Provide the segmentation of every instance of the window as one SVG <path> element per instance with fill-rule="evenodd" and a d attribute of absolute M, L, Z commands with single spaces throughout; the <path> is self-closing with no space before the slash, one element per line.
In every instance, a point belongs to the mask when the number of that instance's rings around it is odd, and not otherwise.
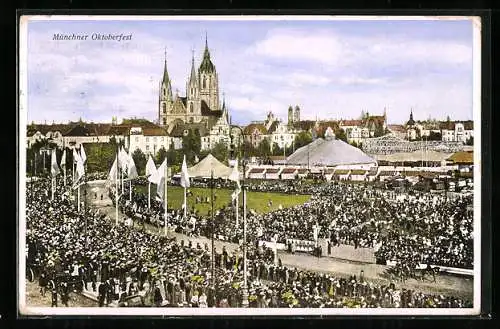
<path fill-rule="evenodd" d="M 194 109 L 193 108 L 193 103 L 190 103 L 190 113 L 193 113 Z"/>
<path fill-rule="evenodd" d="M 166 113 L 166 105 L 164 102 L 162 105 L 162 109 L 164 114 Z"/>
<path fill-rule="evenodd" d="M 190 123 L 193 123 L 194 121 L 193 117 L 190 117 L 189 120 Z"/>
<path fill-rule="evenodd" d="M 149 142 L 149 137 L 146 137 L 146 142 Z"/>
<path fill-rule="evenodd" d="M 135 137 L 135 142 L 139 143 L 137 142 L 139 142 L 139 137 Z"/>
<path fill-rule="evenodd" d="M 166 125 L 166 118 L 163 118 L 163 125 Z"/>
<path fill-rule="evenodd" d="M 149 145 L 146 145 L 146 151 L 149 151 Z"/>
<path fill-rule="evenodd" d="M 203 84 L 203 88 L 206 88 L 206 79 L 204 79 L 202 80 Z"/>
<path fill-rule="evenodd" d="M 164 137 L 163 136 L 159 139 L 163 142 L 164 141 Z"/>

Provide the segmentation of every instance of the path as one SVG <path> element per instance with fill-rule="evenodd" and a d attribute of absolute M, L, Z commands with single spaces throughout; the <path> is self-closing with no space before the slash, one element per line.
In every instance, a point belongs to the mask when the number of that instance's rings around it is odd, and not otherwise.
<path fill-rule="evenodd" d="M 388 266 L 369 263 L 355 262 L 349 260 L 330 257 L 324 257 L 318 258 L 310 255 L 297 253 L 292 255 L 281 250 L 278 254 L 284 265 L 301 269 L 329 273 L 345 277 L 352 275 L 358 276 L 363 269 L 365 278 L 377 283 L 386 284 L 390 282 L 383 273 Z M 436 275 L 436 282 L 424 281 L 424 282 L 412 279 L 407 280 L 404 284 L 396 283 L 396 286 L 412 289 L 426 293 L 431 293 L 447 295 L 451 295 L 472 300 L 473 296 L 473 279 L 444 274 Z M 103 182 L 99 183 L 95 182 L 94 184 L 89 184 L 89 195 L 92 196 L 97 192 L 98 196 L 97 201 L 93 199 L 89 200 L 91 205 L 99 209 L 101 213 L 106 214 L 114 223 L 115 217 L 115 207 L 113 207 Z M 195 247 L 197 242 L 203 247 L 206 243 L 210 251 L 211 246 L 211 240 L 205 237 L 189 237 L 183 234 L 173 232 L 169 232 L 169 236 L 174 237 L 179 241 L 184 240 L 186 244 L 190 240 Z M 216 251 L 221 251 L 224 245 L 229 252 L 240 249 L 238 244 L 216 240 L 215 239 L 214 244 Z M 163 230 L 148 224 L 145 229 L 152 234 L 163 234 Z M 123 221 L 124 215 L 119 213 L 120 221 Z M 100 194 L 103 194 L 103 201 L 100 200 Z"/>

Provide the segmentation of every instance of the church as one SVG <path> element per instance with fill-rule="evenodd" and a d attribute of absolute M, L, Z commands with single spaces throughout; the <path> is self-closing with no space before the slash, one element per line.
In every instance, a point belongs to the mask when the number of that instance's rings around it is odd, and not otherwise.
<path fill-rule="evenodd" d="M 167 59 L 165 58 L 163 77 L 160 86 L 158 116 L 158 124 L 171 130 L 177 125 L 198 124 L 202 123 L 206 126 L 210 125 L 209 122 L 215 122 L 222 118 L 225 121 L 229 121 L 227 110 L 224 103 L 221 107 L 220 101 L 218 76 L 216 68 L 211 59 L 207 39 L 206 39 L 202 61 L 197 70 L 195 68 L 194 54 L 193 54 L 190 74 L 186 83 L 186 92 L 184 97 L 178 95 L 178 90 L 174 96 L 172 90 L 172 82 L 169 76 L 167 66 Z"/>

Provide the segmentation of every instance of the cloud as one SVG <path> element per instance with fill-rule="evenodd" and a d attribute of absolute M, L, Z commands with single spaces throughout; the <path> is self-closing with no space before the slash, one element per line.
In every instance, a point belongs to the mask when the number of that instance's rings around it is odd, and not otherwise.
<path fill-rule="evenodd" d="M 253 47 L 249 49 L 249 53 L 254 53 L 258 55 L 266 56 L 278 59 L 290 59 L 315 61 L 323 63 L 331 63 L 341 56 L 342 52 L 342 45 L 335 35 L 330 34 L 320 31 L 307 31 L 290 29 L 276 29 L 269 32 L 264 40 L 258 41 Z"/>
<path fill-rule="evenodd" d="M 360 33 L 345 33 L 332 22 L 332 28 L 319 27 L 312 21 L 304 28 L 278 22 L 246 30 L 244 39 L 230 37 L 232 23 L 220 23 L 220 34 L 209 33 L 211 54 L 219 76 L 219 91 L 224 93 L 233 120 L 243 123 L 264 118 L 268 111 L 272 111 L 279 117 L 286 119 L 288 105 L 300 105 L 303 117 L 357 117 L 362 109 L 381 114 L 384 107 L 388 107 L 389 119 L 394 122 L 406 120 L 410 107 L 414 108 L 416 117 L 432 114 L 438 117 L 453 116 L 472 117 L 471 102 L 471 44 L 451 34 L 447 37 L 423 36 L 416 31 L 395 34 L 389 29 Z M 110 121 L 111 117 L 145 116 L 154 121 L 157 117 L 158 87 L 163 73 L 164 49 L 166 45 L 168 71 L 173 83 L 173 93 L 177 89 L 183 95 L 191 64 L 191 47 L 203 38 L 194 27 L 169 24 L 169 33 L 158 23 L 155 28 L 138 28 L 131 23 L 127 28 L 134 35 L 132 42 L 52 42 L 51 35 L 61 30 L 53 28 L 31 28 L 29 34 L 28 119 L 49 122 L 82 119 Z M 67 25 L 84 32 L 95 32 L 91 26 L 72 22 Z M 196 65 L 200 65 L 201 49 L 195 52 Z"/>

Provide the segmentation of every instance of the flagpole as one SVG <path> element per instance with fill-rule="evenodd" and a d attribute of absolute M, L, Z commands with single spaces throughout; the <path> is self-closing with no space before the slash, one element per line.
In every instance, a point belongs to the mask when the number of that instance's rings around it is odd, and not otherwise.
<path fill-rule="evenodd" d="M 151 190 L 151 183 L 149 180 L 148 189 L 148 209 L 150 209 L 150 205 L 151 197 L 150 198 Z"/>
<path fill-rule="evenodd" d="M 51 195 L 51 199 L 53 202 L 54 198 L 54 194 L 55 182 L 54 183 L 55 176 L 52 176 L 51 189 L 52 194 Z"/>
<path fill-rule="evenodd" d="M 167 177 L 168 173 L 167 164 L 167 160 L 165 157 L 164 180 L 164 233 L 166 237 L 168 232 L 168 229 L 167 231 L 168 223 L 167 217 L 168 211 L 167 192 Z"/>
<path fill-rule="evenodd" d="M 236 229 L 238 232 L 239 228 L 239 192 L 236 197 L 236 201 L 235 199 L 236 205 Z"/>
<path fill-rule="evenodd" d="M 188 188 L 184 187 L 184 218 L 188 217 L 187 216 L 187 189 Z"/>
<path fill-rule="evenodd" d="M 79 213 L 80 211 L 80 185 L 78 182 L 78 209 L 77 207 Z"/>

